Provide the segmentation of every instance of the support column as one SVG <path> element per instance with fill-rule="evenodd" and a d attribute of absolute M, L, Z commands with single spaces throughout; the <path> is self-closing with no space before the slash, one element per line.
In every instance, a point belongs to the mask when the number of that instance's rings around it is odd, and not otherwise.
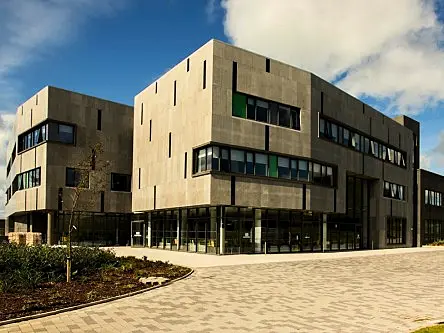
<path fill-rule="evenodd" d="M 147 232 L 146 230 L 147 247 L 151 248 L 152 245 L 151 242 L 152 227 L 151 226 L 151 213 L 148 213 L 147 216 Z"/>
<path fill-rule="evenodd" d="M 222 209 L 221 207 L 219 216 L 220 228 L 220 249 L 219 253 L 222 255 L 226 254 L 225 253 L 225 227 L 223 213 L 223 207 Z"/>
<path fill-rule="evenodd" d="M 323 229 L 322 236 L 323 234 L 322 245 L 322 250 L 324 253 L 327 248 L 327 214 L 323 213 L 325 214 L 322 214 L 322 223 Z"/>
<path fill-rule="evenodd" d="M 261 217 L 261 209 L 255 209 L 254 212 L 255 230 L 254 235 L 255 249 L 255 253 L 262 253 L 262 247 L 261 238 L 262 234 Z"/>
<path fill-rule="evenodd" d="M 177 235 L 177 239 L 176 250 L 179 251 L 181 238 L 181 224 L 180 215 L 180 211 L 178 211 L 176 218 Z"/>
<path fill-rule="evenodd" d="M 52 235 L 53 223 L 54 215 L 54 211 L 53 213 L 52 211 L 47 213 L 47 245 L 51 245 L 53 244 Z"/>

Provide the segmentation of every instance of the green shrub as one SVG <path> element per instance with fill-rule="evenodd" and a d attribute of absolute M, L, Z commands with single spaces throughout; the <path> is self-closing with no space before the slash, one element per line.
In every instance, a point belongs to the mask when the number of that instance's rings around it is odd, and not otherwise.
<path fill-rule="evenodd" d="M 59 247 L 49 247 L 44 245 L 34 246 L 19 245 L 12 243 L 10 244 L 0 244 L 0 292 L 4 292 L 25 289 L 33 289 L 42 283 L 63 281 L 66 277 L 66 259 L 67 249 Z M 109 267 L 117 265 L 118 261 L 114 254 L 110 251 L 105 251 L 98 248 L 80 247 L 74 247 L 72 250 L 72 270 L 74 278 L 77 276 L 83 277 L 93 273 L 105 266 Z"/>

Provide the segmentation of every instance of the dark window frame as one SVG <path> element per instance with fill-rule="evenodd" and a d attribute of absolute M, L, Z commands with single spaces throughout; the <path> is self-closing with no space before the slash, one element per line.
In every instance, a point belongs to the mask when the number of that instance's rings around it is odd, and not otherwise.
<path fill-rule="evenodd" d="M 111 172 L 111 191 L 116 192 L 131 192 L 131 183 L 132 179 L 130 174 L 124 174 Z M 123 185 L 119 184 L 123 181 Z"/>
<path fill-rule="evenodd" d="M 88 170 L 82 171 L 78 168 L 66 167 L 65 176 L 65 187 L 71 187 L 69 188 L 79 187 L 82 175 L 82 172 L 87 172 L 88 174 L 88 178 L 85 185 L 81 187 L 87 189 L 89 188 L 90 180 L 90 174 Z"/>

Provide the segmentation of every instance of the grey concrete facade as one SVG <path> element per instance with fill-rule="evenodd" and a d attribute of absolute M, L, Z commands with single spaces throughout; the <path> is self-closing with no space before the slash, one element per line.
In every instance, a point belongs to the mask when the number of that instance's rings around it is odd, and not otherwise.
<path fill-rule="evenodd" d="M 62 211 L 69 211 L 71 207 L 70 199 L 74 189 L 67 184 L 67 168 L 76 168 L 91 152 L 91 147 L 100 142 L 104 153 L 97 157 L 109 163 L 106 178 L 109 179 L 101 199 L 101 194 L 86 190 L 82 195 L 76 210 L 90 212 L 115 213 L 131 213 L 131 192 L 111 191 L 111 173 L 131 175 L 132 167 L 132 145 L 133 107 L 53 87 L 47 86 L 17 108 L 14 132 L 14 140 L 9 143 L 7 160 L 9 160 L 7 180 L 9 188 L 8 201 L 5 208 L 5 214 L 15 231 L 29 231 L 42 232 L 50 242 L 55 242 L 49 230 L 54 227 L 54 213 Z M 12 191 L 13 184 L 18 175 L 40 167 L 39 186 L 34 186 L 31 182 L 29 188 Z M 72 143 L 60 142 L 63 138 L 60 133 L 68 127 L 74 130 Z M 39 130 L 32 139 L 32 144 L 23 146 L 22 136 L 37 128 Z M 89 187 L 93 188 L 96 175 L 91 169 Z M 47 126 L 43 131 L 39 129 L 47 123 L 56 124 Z M 46 139 L 37 139 L 42 133 L 46 133 Z M 60 138 L 59 142 L 52 138 Z"/>
<path fill-rule="evenodd" d="M 350 177 L 366 183 L 366 191 L 362 198 L 368 201 L 362 215 L 365 243 L 373 248 L 411 246 L 415 243 L 414 226 L 414 174 L 417 167 L 412 161 L 417 157 L 413 130 L 403 123 L 406 118 L 394 120 L 311 73 L 216 40 L 211 40 L 137 95 L 135 99 L 132 212 L 146 212 L 184 207 L 217 206 L 251 207 L 258 210 L 273 209 L 314 212 L 322 214 L 349 214 L 347 183 Z M 333 186 L 322 186 L 308 182 L 266 177 L 258 177 L 230 172 L 195 172 L 197 149 L 207 145 L 215 145 L 298 159 L 305 159 L 313 163 L 322 163 L 333 168 L 335 181 Z M 297 130 L 233 116 L 233 99 L 235 94 L 244 94 L 300 109 L 300 129 Z M 362 135 L 362 146 L 366 137 L 402 154 L 403 166 L 388 162 L 389 157 L 377 158 L 368 153 L 327 140 L 320 135 L 320 117 Z M 393 216 L 403 221 L 403 242 L 388 245 L 387 220 Z M 393 199 L 384 195 L 385 181 L 403 187 L 403 199 Z"/>

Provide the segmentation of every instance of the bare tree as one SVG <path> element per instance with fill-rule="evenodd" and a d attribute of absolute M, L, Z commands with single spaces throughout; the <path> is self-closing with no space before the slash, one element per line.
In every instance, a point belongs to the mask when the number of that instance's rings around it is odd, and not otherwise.
<path fill-rule="evenodd" d="M 67 199 L 63 201 L 65 209 L 69 211 L 68 240 L 66 265 L 67 267 L 66 278 L 67 276 L 67 282 L 71 282 L 72 244 L 72 231 L 76 228 L 74 218 L 75 212 L 80 210 L 87 211 L 92 211 L 97 205 L 98 194 L 105 190 L 108 182 L 109 174 L 109 169 L 110 163 L 103 158 L 103 144 L 99 141 L 90 146 L 90 150 L 86 153 L 82 155 L 75 169 L 74 176 L 74 185 L 69 192 Z"/>

